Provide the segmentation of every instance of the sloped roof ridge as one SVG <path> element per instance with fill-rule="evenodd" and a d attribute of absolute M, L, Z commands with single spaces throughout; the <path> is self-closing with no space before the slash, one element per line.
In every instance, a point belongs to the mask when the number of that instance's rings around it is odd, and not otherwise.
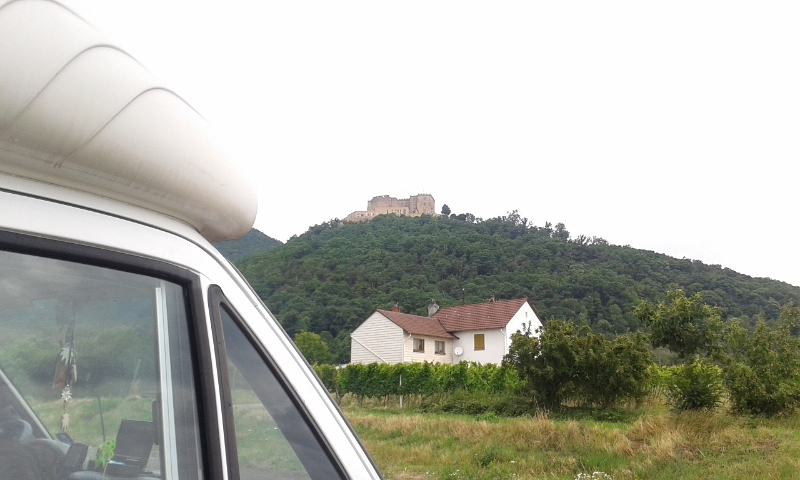
<path fill-rule="evenodd" d="M 443 338 L 453 338 L 453 335 L 446 330 L 438 319 L 379 309 L 376 311 L 411 334 L 425 335 Z"/>
<path fill-rule="evenodd" d="M 481 330 L 505 327 L 512 318 L 529 299 L 525 298 L 508 300 L 441 308 L 432 317 L 439 320 L 446 331 L 451 332 L 470 330 Z"/>

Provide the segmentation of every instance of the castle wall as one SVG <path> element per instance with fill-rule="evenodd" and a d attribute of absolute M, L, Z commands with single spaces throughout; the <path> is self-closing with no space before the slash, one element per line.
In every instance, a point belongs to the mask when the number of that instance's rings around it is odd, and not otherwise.
<path fill-rule="evenodd" d="M 387 195 L 377 196 L 368 202 L 367 211 L 357 211 L 353 212 L 345 218 L 345 221 L 352 222 L 359 222 L 368 221 L 378 215 L 387 214 L 405 215 L 414 217 L 426 214 L 431 215 L 436 215 L 435 210 L 435 201 L 432 195 L 428 194 L 422 194 L 403 199 L 398 199 Z"/>

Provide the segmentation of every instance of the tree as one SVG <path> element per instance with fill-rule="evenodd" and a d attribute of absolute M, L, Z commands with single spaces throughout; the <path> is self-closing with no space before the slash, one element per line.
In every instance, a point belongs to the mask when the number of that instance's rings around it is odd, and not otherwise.
<path fill-rule="evenodd" d="M 577 333 L 574 325 L 569 322 L 553 319 L 537 331 L 539 338 L 534 337 L 529 327 L 523 332 L 518 332 L 512 335 L 512 343 L 503 362 L 514 368 L 522 380 L 526 382 L 528 387 L 543 404 L 549 407 L 558 407 L 564 399 L 574 391 L 574 382 L 578 376 L 578 362 L 576 345 Z"/>
<path fill-rule="evenodd" d="M 681 410 L 692 410 L 715 409 L 722 403 L 724 392 L 722 373 L 719 367 L 696 355 L 682 365 L 673 368 L 667 382 L 667 399 L 674 409 Z"/>
<path fill-rule="evenodd" d="M 566 228 L 564 223 L 557 223 L 552 233 L 552 237 L 567 241 L 570 239 L 570 233 Z"/>
<path fill-rule="evenodd" d="M 637 400 L 643 398 L 647 392 L 646 386 L 649 375 L 648 367 L 652 364 L 645 336 L 641 334 L 628 334 L 618 336 L 611 341 L 600 335 L 588 333 L 576 342 L 580 376 L 576 383 L 579 395 L 587 402 L 607 408 L 622 400 Z"/>
<path fill-rule="evenodd" d="M 736 322 L 730 325 L 726 332 L 726 344 L 727 356 L 725 360 L 724 380 L 729 391 L 733 410 L 742 413 L 772 415 L 791 412 L 800 404 L 800 341 L 791 335 L 791 329 L 795 325 L 797 311 L 792 305 L 788 305 L 780 312 L 781 324 L 777 330 L 769 330 L 764 320 L 759 320 L 754 331 L 750 333 Z"/>
<path fill-rule="evenodd" d="M 451 212 L 451 211 L 450 207 L 446 204 L 443 204 L 441 211 L 441 214 L 445 216 L 449 216 Z"/>
<path fill-rule="evenodd" d="M 643 300 L 635 307 L 634 314 L 645 326 L 651 329 L 651 342 L 654 347 L 665 347 L 676 353 L 688 363 L 696 354 L 712 354 L 718 350 L 722 327 L 719 308 L 709 306 L 703 303 L 699 293 L 687 298 L 682 290 L 667 291 L 667 303 L 663 302 L 655 305 Z"/>
<path fill-rule="evenodd" d="M 651 362 L 645 339 L 643 335 L 623 335 L 611 340 L 591 333 L 587 327 L 577 329 L 570 321 L 550 320 L 546 325 L 537 331 L 539 338 L 534 337 L 529 326 L 512 335 L 512 343 L 508 354 L 504 358 L 504 364 L 513 368 L 532 394 L 547 407 L 558 407 L 567 398 L 581 398 L 585 403 L 608 407 L 621 400 L 635 400 L 644 396 Z"/>
<path fill-rule="evenodd" d="M 315 365 L 329 363 L 333 360 L 333 356 L 329 351 L 328 345 L 321 339 L 320 335 L 309 332 L 300 332 L 294 335 L 294 342 L 303 355 L 310 364 Z"/>

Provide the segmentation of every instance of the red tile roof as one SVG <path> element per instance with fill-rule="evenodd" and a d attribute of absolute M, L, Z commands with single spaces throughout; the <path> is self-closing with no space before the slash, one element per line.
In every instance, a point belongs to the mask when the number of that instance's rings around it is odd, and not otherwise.
<path fill-rule="evenodd" d="M 444 338 L 453 338 L 455 337 L 445 330 L 437 319 L 433 318 L 424 317 L 379 309 L 378 312 L 411 334 L 422 335 Z"/>
<path fill-rule="evenodd" d="M 456 332 L 468 330 L 476 330 L 500 328 L 505 327 L 511 319 L 527 301 L 527 297 L 520 299 L 442 308 L 435 313 L 432 318 L 438 320 L 447 332 Z"/>

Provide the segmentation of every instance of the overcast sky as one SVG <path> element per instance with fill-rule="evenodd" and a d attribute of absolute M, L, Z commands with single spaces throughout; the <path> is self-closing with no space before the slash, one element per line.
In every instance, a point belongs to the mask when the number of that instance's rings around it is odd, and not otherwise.
<path fill-rule="evenodd" d="M 438 211 L 445 202 L 457 213 L 469 212 L 486 219 L 515 209 L 541 227 L 547 221 L 565 223 L 572 235 L 602 236 L 611 242 L 719 264 L 749 275 L 769 277 L 800 285 L 797 233 L 797 177 L 800 143 L 800 2 L 662 2 L 408 1 L 282 1 L 64 0 L 65 4 L 106 34 L 195 107 L 221 134 L 233 154 L 258 187 L 259 213 L 255 228 L 283 241 L 315 224 L 362 209 L 373 196 L 386 194 L 401 198 L 424 192 L 435 196 Z"/>

